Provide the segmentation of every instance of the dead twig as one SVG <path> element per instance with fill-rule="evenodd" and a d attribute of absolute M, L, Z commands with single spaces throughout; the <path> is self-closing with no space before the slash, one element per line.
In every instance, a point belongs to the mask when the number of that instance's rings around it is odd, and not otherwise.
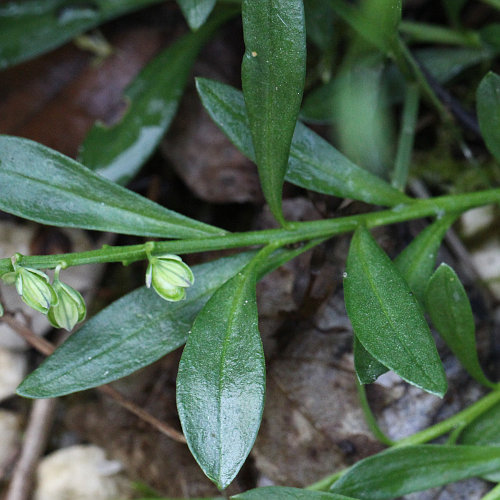
<path fill-rule="evenodd" d="M 13 475 L 4 500 L 27 500 L 31 495 L 35 478 L 36 469 L 39 459 L 45 448 L 56 407 L 57 399 L 41 399 L 34 401 L 19 460 L 16 464 Z"/>
<path fill-rule="evenodd" d="M 176 441 L 182 443 L 186 443 L 185 437 L 181 433 L 152 415 L 128 399 L 118 391 L 109 385 L 103 385 L 95 389 L 111 398 L 118 404 L 141 419 L 147 422 L 163 434 Z M 46 340 L 34 334 L 30 329 L 16 321 L 12 316 L 6 314 L 2 319 L 21 336 L 33 347 L 43 354 L 48 356 L 54 352 L 55 346 Z"/>

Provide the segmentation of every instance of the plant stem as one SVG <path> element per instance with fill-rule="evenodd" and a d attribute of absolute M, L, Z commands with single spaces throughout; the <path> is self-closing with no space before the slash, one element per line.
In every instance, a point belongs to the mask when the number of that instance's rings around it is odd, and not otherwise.
<path fill-rule="evenodd" d="M 398 447 L 425 443 L 454 430 L 455 428 L 467 425 L 495 405 L 500 402 L 500 390 L 494 390 L 472 405 L 449 418 L 430 427 L 405 438 L 399 440 L 392 446 Z"/>
<path fill-rule="evenodd" d="M 393 178 L 392 181 L 393 186 L 403 191 L 406 186 L 413 147 L 414 138 L 419 104 L 419 91 L 417 83 L 409 83 L 406 88 L 401 128 L 399 138 Z"/>
<path fill-rule="evenodd" d="M 367 398 L 366 393 L 365 386 L 359 382 L 357 376 L 355 376 L 356 385 L 358 390 L 358 394 L 362 410 L 364 414 L 365 420 L 374 436 L 382 443 L 388 446 L 392 446 L 394 443 L 380 428 L 377 422 L 376 418 L 371 409 Z"/>
<path fill-rule="evenodd" d="M 469 407 L 463 410 L 451 417 L 422 431 L 416 433 L 393 443 L 392 448 L 426 443 L 458 428 L 469 424 L 485 412 L 500 402 L 500 388 L 491 392 Z M 330 489 L 331 485 L 350 469 L 346 468 L 331 475 L 307 487 L 307 489 L 318 491 L 326 491 Z M 496 496 L 486 497 L 482 499 L 495 500 L 500 500 L 500 488 L 494 488 L 491 493 L 496 490 Z"/>
<path fill-rule="evenodd" d="M 480 40 L 476 33 L 472 31 L 462 31 L 446 28 L 439 25 L 408 21 L 401 21 L 398 28 L 400 32 L 411 37 L 412 41 L 431 43 L 454 45 L 477 48 L 481 46 Z"/>
<path fill-rule="evenodd" d="M 500 188 L 478 192 L 445 196 L 428 199 L 419 200 L 387 210 L 338 218 L 304 222 L 289 223 L 287 228 L 274 229 L 241 233 L 232 233 L 220 236 L 181 240 L 155 242 L 153 254 L 157 255 L 165 253 L 182 254 L 252 246 L 262 246 L 272 243 L 282 246 L 304 242 L 319 238 L 326 238 L 351 232 L 361 225 L 371 228 L 426 217 L 441 217 L 448 213 L 460 213 L 474 207 L 500 202 Z M 39 269 L 52 269 L 63 261 L 68 267 L 87 264 L 113 262 L 120 262 L 127 264 L 146 258 L 146 249 L 150 247 L 145 244 L 118 247 L 104 246 L 100 249 L 86 252 L 41 256 L 21 256 L 16 264 Z M 13 270 L 12 263 L 9 258 L 0 259 L 0 276 Z"/>

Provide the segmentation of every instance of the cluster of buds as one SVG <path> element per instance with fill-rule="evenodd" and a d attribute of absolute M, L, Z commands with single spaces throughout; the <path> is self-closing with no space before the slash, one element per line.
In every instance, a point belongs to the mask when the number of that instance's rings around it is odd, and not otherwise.
<path fill-rule="evenodd" d="M 70 330 L 79 322 L 83 320 L 86 314 L 86 308 L 84 300 L 80 293 L 68 285 L 60 281 L 59 276 L 62 265 L 57 266 L 52 284 L 46 274 L 38 270 L 17 264 L 17 255 L 13 260 L 14 271 L 3 275 L 2 280 L 7 284 L 14 284 L 18 293 L 27 305 L 47 316 L 50 323 L 55 327 Z"/>
<path fill-rule="evenodd" d="M 171 254 L 166 254 L 159 256 L 154 256 L 148 255 L 149 263 L 146 273 L 146 285 L 149 289 L 152 285 L 154 289 L 163 299 L 170 301 L 179 301 L 185 298 L 186 294 L 186 288 L 190 287 L 194 282 L 194 277 L 193 273 L 187 264 L 185 264 L 179 256 Z"/>

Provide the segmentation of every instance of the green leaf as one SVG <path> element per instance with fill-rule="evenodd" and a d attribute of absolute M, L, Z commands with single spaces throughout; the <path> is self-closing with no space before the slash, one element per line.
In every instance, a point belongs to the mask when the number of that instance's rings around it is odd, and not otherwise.
<path fill-rule="evenodd" d="M 402 7 L 402 0 L 364 0 L 359 7 L 355 7 L 343 0 L 329 0 L 329 3 L 340 17 L 352 27 L 359 35 L 372 44 L 388 56 L 391 52 L 397 36 L 397 28 L 401 19 Z"/>
<path fill-rule="evenodd" d="M 482 414 L 465 427 L 460 436 L 460 442 L 465 445 L 490 446 L 496 446 L 500 447 L 500 427 L 498 424 L 500 417 L 500 405 L 497 404 Z M 495 482 L 500 482 L 500 467 L 498 470 L 482 475 L 484 479 Z"/>
<path fill-rule="evenodd" d="M 196 30 L 205 23 L 206 20 L 215 6 L 216 0 L 177 0 L 177 1 L 191 29 Z"/>
<path fill-rule="evenodd" d="M 438 219 L 423 230 L 398 256 L 394 261 L 395 266 L 403 276 L 408 284 L 411 290 L 422 305 L 425 303 L 425 289 L 435 267 L 437 253 L 444 237 L 447 231 L 456 219 L 458 215 L 452 214 L 448 214 Z"/>
<path fill-rule="evenodd" d="M 356 464 L 332 486 L 331 491 L 368 500 L 379 500 L 396 498 L 416 491 L 420 491 L 468 478 L 482 475 L 500 469 L 500 448 L 484 446 L 417 445 L 390 449 L 361 461 Z"/>
<path fill-rule="evenodd" d="M 51 50 L 65 43 L 84 31 L 91 29 L 106 21 L 132 11 L 160 2 L 162 0 L 94 0 L 90 2 L 84 2 L 76 0 L 29 0 L 27 1 L 11 1 L 0 6 L 0 69 L 19 63 Z"/>
<path fill-rule="evenodd" d="M 36 370 L 27 377 L 18 388 L 18 394 L 26 397 L 37 398 L 55 397 L 94 387 L 116 380 L 152 363 L 185 343 L 194 318 L 217 288 L 248 264 L 255 252 L 246 252 L 193 267 L 196 282 L 187 291 L 187 299 L 174 303 L 167 303 L 152 290 L 142 287 L 116 301 L 88 321 L 63 344 Z"/>
<path fill-rule="evenodd" d="M 308 128 L 299 122 L 296 127 L 291 147 L 286 180 L 301 187 L 326 194 L 359 200 L 384 206 L 393 206 L 411 202 L 411 199 L 379 178 L 354 164 L 327 142 Z M 240 151 L 251 160 L 255 161 L 255 154 L 250 138 L 250 134 L 243 96 L 238 90 L 219 82 L 198 78 L 197 87 L 203 104 L 213 119 Z"/>
<path fill-rule="evenodd" d="M 396 267 L 405 279 L 411 290 L 422 305 L 425 301 L 425 289 L 435 266 L 436 255 L 446 232 L 457 217 L 452 214 L 442 217 L 424 229 L 401 253 L 394 261 Z M 354 345 L 354 359 L 357 376 L 361 383 L 366 384 L 371 383 L 387 371 L 387 367 L 371 356 L 355 336 Z"/>
<path fill-rule="evenodd" d="M 354 345 L 353 349 L 355 370 L 359 381 L 362 384 L 368 384 L 372 383 L 381 375 L 387 372 L 388 368 L 371 355 L 363 346 L 356 336 L 354 334 Z"/>
<path fill-rule="evenodd" d="M 394 154 L 393 150 L 394 138 L 392 118 L 388 104 L 388 95 L 386 82 L 382 79 L 386 65 L 385 57 L 379 53 L 371 53 L 366 56 L 361 56 L 355 48 L 348 57 L 339 76 L 336 80 L 335 106 L 332 111 L 336 116 L 335 128 L 341 150 L 356 163 L 372 173 L 388 179 L 388 169 L 392 162 Z"/>
<path fill-rule="evenodd" d="M 421 308 L 402 275 L 397 270 L 392 262 L 365 228 L 359 227 L 353 237 L 348 255 L 344 288 L 346 309 L 356 336 L 368 352 L 381 363 L 391 369 L 408 382 L 440 397 L 445 393 L 447 385 L 443 367 L 428 326 L 423 316 Z"/>
<path fill-rule="evenodd" d="M 74 227 L 134 235 L 168 238 L 195 238 L 224 233 L 219 229 L 199 222 L 167 209 L 145 198 L 101 177 L 77 162 L 49 148 L 29 140 L 10 136 L 0 136 L 0 210 L 34 221 L 55 226 Z"/>
<path fill-rule="evenodd" d="M 496 159 L 500 161 L 500 76 L 490 71 L 482 80 L 477 91 L 477 110 L 480 129 L 487 147 Z"/>
<path fill-rule="evenodd" d="M 124 93 L 130 106 L 119 123 L 109 128 L 98 121 L 89 132 L 82 145 L 78 161 L 108 179 L 124 185 L 136 174 L 153 152 L 163 137 L 175 114 L 192 66 L 200 48 L 218 25 L 229 16 L 227 12 L 209 23 L 196 33 L 186 35 L 153 59 L 141 72 Z"/>
<path fill-rule="evenodd" d="M 237 474 L 251 450 L 259 428 L 264 404 L 265 380 L 264 356 L 258 326 L 255 284 L 257 259 L 215 292 L 195 320 L 180 362 L 177 383 L 177 406 L 184 434 L 191 452 L 206 475 L 221 489 L 227 488 Z"/>
<path fill-rule="evenodd" d="M 480 383 L 488 387 L 495 387 L 495 384 L 488 380 L 483 371 L 479 362 L 475 340 L 475 325 L 470 303 L 465 290 L 454 270 L 446 264 L 442 263 L 433 275 L 428 284 L 425 297 L 427 310 L 433 323 L 443 339 L 470 375 Z"/>
<path fill-rule="evenodd" d="M 242 5 L 243 28 L 246 49 L 242 65 L 242 78 L 243 90 L 261 183 L 264 195 L 274 216 L 283 223 L 281 202 L 283 182 L 287 168 L 291 143 L 301 103 L 305 77 L 306 50 L 304 8 L 302 0 L 243 0 Z"/>
<path fill-rule="evenodd" d="M 447 82 L 461 73 L 466 69 L 473 66 L 489 60 L 494 56 L 493 51 L 482 48 L 444 47 L 439 47 L 435 48 L 428 48 L 420 49 L 415 51 L 415 57 L 418 61 L 433 77 L 438 82 L 442 84 Z"/>
<path fill-rule="evenodd" d="M 238 500 L 356 500 L 351 497 L 325 492 L 314 491 L 288 487 L 270 486 L 272 487 L 263 487 L 254 489 L 231 497 L 231 499 Z"/>

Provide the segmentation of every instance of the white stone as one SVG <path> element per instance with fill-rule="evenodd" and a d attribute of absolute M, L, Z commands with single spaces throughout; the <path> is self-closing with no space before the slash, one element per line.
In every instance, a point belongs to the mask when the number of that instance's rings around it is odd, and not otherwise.
<path fill-rule="evenodd" d="M 460 218 L 460 229 L 461 235 L 465 238 L 469 238 L 490 226 L 493 222 L 495 218 L 494 205 L 487 205 L 489 206 L 479 207 L 466 211 Z"/>
<path fill-rule="evenodd" d="M 26 360 L 23 354 L 12 352 L 6 349 L 0 347 L 0 401 L 13 395 L 17 387 L 23 379 L 26 373 Z"/>
<path fill-rule="evenodd" d="M 132 489 L 128 480 L 119 473 L 122 468 L 120 463 L 106 458 L 104 450 L 94 445 L 79 445 L 61 449 L 47 456 L 40 462 L 37 472 L 37 484 L 33 500 L 114 500 L 119 499 L 124 500 L 131 498 Z"/>

